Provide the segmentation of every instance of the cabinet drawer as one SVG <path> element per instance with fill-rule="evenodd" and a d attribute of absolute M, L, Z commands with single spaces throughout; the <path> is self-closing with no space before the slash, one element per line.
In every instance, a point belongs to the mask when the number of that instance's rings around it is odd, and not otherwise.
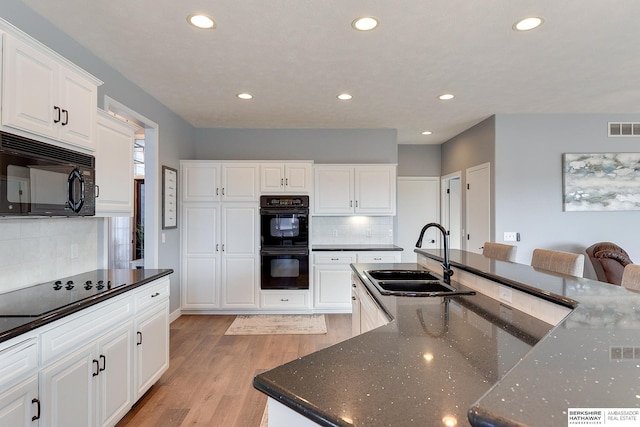
<path fill-rule="evenodd" d="M 346 264 L 355 263 L 357 258 L 355 252 L 321 252 L 317 253 L 314 253 L 314 264 Z"/>
<path fill-rule="evenodd" d="M 86 309 L 79 313 L 70 316 L 52 324 L 52 328 L 41 334 L 41 343 L 42 349 L 41 360 L 43 364 L 93 340 L 113 326 L 120 324 L 133 316 L 133 302 L 131 297 L 127 295 L 121 298 L 116 298 Z"/>
<path fill-rule="evenodd" d="M 281 292 L 275 291 L 271 292 L 263 291 L 261 295 L 262 297 L 262 307 L 267 308 L 289 309 L 300 308 L 308 308 L 308 292 L 304 291 L 290 292 Z"/>
<path fill-rule="evenodd" d="M 37 369 L 37 340 L 33 338 L 19 343 L 0 351 L 0 375 L 1 381 L 0 386 L 0 390 L 4 389 L 25 376 L 33 372 Z"/>
<path fill-rule="evenodd" d="M 170 283 L 169 278 L 163 278 L 143 286 L 140 290 L 136 291 L 135 296 L 135 311 L 138 313 L 148 308 L 169 298 L 170 288 Z"/>
<path fill-rule="evenodd" d="M 400 262 L 401 258 L 400 252 L 394 251 L 382 251 L 380 252 L 361 252 L 357 254 L 357 263 L 387 263 Z"/>

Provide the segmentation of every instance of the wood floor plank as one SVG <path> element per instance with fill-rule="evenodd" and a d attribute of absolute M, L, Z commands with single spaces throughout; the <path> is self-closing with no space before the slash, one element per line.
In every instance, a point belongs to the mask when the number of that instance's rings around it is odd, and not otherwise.
<path fill-rule="evenodd" d="M 171 323 L 170 340 L 170 368 L 117 425 L 117 427 L 177 427 L 196 426 L 259 427 L 267 397 L 253 388 L 252 381 L 256 374 L 342 341 L 351 337 L 351 314 L 325 314 L 328 334 L 314 335 L 277 335 L 225 336 L 224 333 L 236 316 L 218 315 L 206 316 L 184 315 Z"/>

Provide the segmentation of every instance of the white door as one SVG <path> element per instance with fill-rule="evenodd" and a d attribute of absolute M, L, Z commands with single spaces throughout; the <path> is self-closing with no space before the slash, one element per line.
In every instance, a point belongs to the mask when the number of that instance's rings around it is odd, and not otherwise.
<path fill-rule="evenodd" d="M 32 422 L 32 417 L 38 417 L 37 405 L 38 391 L 38 379 L 35 374 L 27 380 L 19 384 L 0 394 L 0 427 L 32 427 L 36 424 L 34 419 Z"/>
<path fill-rule="evenodd" d="M 416 262 L 417 258 L 414 249 L 421 230 L 424 225 L 431 222 L 439 222 L 439 179 L 435 177 L 398 177 L 398 210 L 397 219 L 398 227 L 397 244 L 405 250 L 401 254 L 402 262 Z M 422 248 L 429 249 L 437 249 L 439 242 L 439 233 L 437 229 L 431 228 L 425 234 L 423 241 Z"/>
<path fill-rule="evenodd" d="M 314 213 L 319 214 L 352 214 L 354 210 L 353 206 L 354 192 L 354 169 L 350 167 L 333 166 L 329 167 L 319 166 L 315 168 L 314 193 Z"/>
<path fill-rule="evenodd" d="M 133 403 L 132 389 L 133 375 L 132 363 L 133 357 L 132 349 L 133 345 L 132 330 L 129 323 L 124 326 L 102 338 L 99 344 L 99 393 L 98 406 L 99 426 L 112 426 L 127 413 Z"/>
<path fill-rule="evenodd" d="M 151 387 L 168 367 L 169 363 L 169 303 L 168 299 L 155 309 L 146 312 L 136 318 L 136 363 L 135 400 L 137 400 Z"/>
<path fill-rule="evenodd" d="M 237 164 L 223 164 L 221 169 L 222 173 L 222 188 L 221 195 L 223 201 L 259 201 L 259 165 L 251 163 L 239 163 Z"/>
<path fill-rule="evenodd" d="M 442 193 L 441 197 L 442 203 L 442 218 L 441 223 L 449 232 L 449 243 L 451 249 L 462 249 L 462 237 L 463 233 L 462 212 L 461 181 L 460 172 L 448 175 L 442 178 Z"/>
<path fill-rule="evenodd" d="M 395 210 L 396 204 L 396 168 L 393 166 L 364 166 L 355 168 L 355 212 L 362 214 L 383 214 L 392 215 L 396 214 Z"/>
<path fill-rule="evenodd" d="M 467 179 L 467 195 L 466 199 L 467 207 L 467 213 L 466 217 L 467 227 L 467 233 L 466 250 L 471 252 L 482 253 L 482 248 L 485 242 L 491 240 L 490 231 L 491 212 L 490 195 L 490 164 L 486 163 L 475 167 L 467 169 L 466 177 Z"/>
<path fill-rule="evenodd" d="M 59 129 L 60 135 L 60 139 L 75 145 L 91 149 L 95 149 L 95 141 L 94 136 L 96 119 L 97 89 L 93 83 L 68 70 L 60 68 L 60 103 L 62 110 L 61 125 Z"/>

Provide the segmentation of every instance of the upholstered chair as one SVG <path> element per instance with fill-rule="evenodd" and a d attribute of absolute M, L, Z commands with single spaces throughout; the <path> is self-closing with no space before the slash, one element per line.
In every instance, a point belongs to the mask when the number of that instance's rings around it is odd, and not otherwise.
<path fill-rule="evenodd" d="M 621 285 L 626 288 L 636 291 L 640 291 L 640 265 L 636 264 L 627 264 L 624 269 L 621 281 Z"/>
<path fill-rule="evenodd" d="M 628 253 L 616 244 L 609 242 L 598 242 L 586 249 L 586 252 L 592 264 L 598 280 L 604 282 L 620 285 L 621 283 L 623 272 L 626 266 L 633 263 L 630 259 Z"/>
<path fill-rule="evenodd" d="M 584 268 L 584 255 L 560 251 L 541 249 L 534 249 L 531 264 L 535 268 L 572 276 L 582 277 Z"/>
<path fill-rule="evenodd" d="M 483 255 L 486 257 L 498 260 L 506 261 L 515 262 L 516 257 L 517 247 L 512 245 L 490 242 L 485 242 L 483 248 Z"/>

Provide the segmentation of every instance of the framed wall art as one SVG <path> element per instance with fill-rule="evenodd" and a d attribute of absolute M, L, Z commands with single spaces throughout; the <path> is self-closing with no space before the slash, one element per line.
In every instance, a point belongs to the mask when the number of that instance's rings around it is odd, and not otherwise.
<path fill-rule="evenodd" d="M 162 166 L 162 229 L 166 229 L 177 228 L 177 170 L 166 166 Z"/>
<path fill-rule="evenodd" d="M 640 210 L 640 153 L 568 153 L 563 155 L 563 203 L 565 211 L 623 211 Z"/>

